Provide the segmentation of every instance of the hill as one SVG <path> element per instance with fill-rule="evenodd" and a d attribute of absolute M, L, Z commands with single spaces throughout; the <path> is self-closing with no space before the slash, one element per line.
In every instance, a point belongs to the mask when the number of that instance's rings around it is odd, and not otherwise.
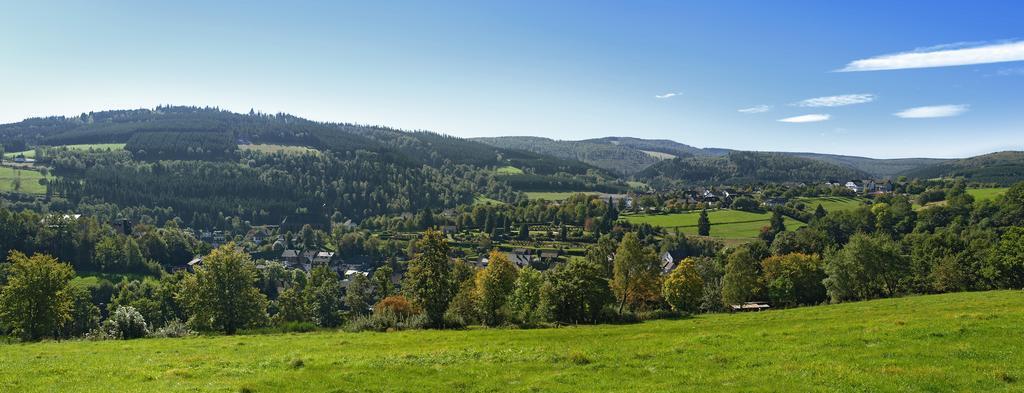
<path fill-rule="evenodd" d="M 628 175 L 637 173 L 665 159 L 696 157 L 718 157 L 725 156 L 738 150 L 715 148 L 699 148 L 669 140 L 659 139 L 655 140 L 626 137 L 608 137 L 576 141 L 556 140 L 538 137 L 496 137 L 474 139 L 500 148 L 523 150 L 549 155 L 561 158 L 578 160 L 605 169 Z M 948 160 L 928 158 L 878 159 L 864 157 L 802 152 L 773 152 L 784 155 L 810 159 L 850 169 L 874 178 L 891 178 L 911 170 L 941 163 Z"/>
<path fill-rule="evenodd" d="M 6 151 L 20 151 L 39 145 L 61 145 L 107 143 L 127 143 L 126 149 L 138 160 L 174 159 L 223 160 L 237 158 L 237 142 L 300 146 L 349 154 L 360 150 L 381 154 L 386 160 L 405 165 L 425 165 L 438 166 L 446 162 L 482 167 L 511 165 L 544 175 L 562 172 L 580 175 L 595 167 L 574 160 L 560 159 L 526 151 L 505 149 L 470 140 L 427 131 L 405 131 L 384 127 L 345 123 L 329 123 L 317 122 L 286 114 L 234 113 L 214 108 L 179 106 L 166 106 L 153 109 L 119 110 L 85 113 L 77 117 L 59 116 L 29 119 L 16 123 L 0 125 L 0 138 Z"/>
<path fill-rule="evenodd" d="M 902 174 L 911 178 L 954 178 L 961 177 L 973 182 L 988 183 L 994 183 L 1002 185 L 1009 185 L 1024 179 L 1024 151 L 1004 151 L 963 159 L 947 161 L 907 171 Z"/>
<path fill-rule="evenodd" d="M 245 336 L 208 336 L 179 339 L 143 339 L 131 341 L 74 341 L 0 345 L 0 391 L 50 391 L 53 386 L 73 386 L 80 392 L 133 391 L 425 391 L 536 391 L 577 392 L 582 385 L 591 391 L 1018 391 L 1024 374 L 1024 349 L 1018 327 L 1024 323 L 1024 293 L 1015 290 L 922 296 L 744 314 L 703 315 L 681 320 L 665 320 L 629 325 L 603 325 L 531 330 L 477 329 L 458 331 L 410 331 L 390 333 L 356 333 L 326 332 Z"/>
<path fill-rule="evenodd" d="M 817 182 L 832 179 L 853 179 L 865 177 L 869 175 L 861 171 L 811 159 L 779 153 L 747 152 L 733 151 L 724 156 L 714 157 L 700 157 L 678 158 L 657 163 L 637 174 L 638 178 L 655 181 L 665 180 L 696 184 L 730 184 L 780 182 Z"/>

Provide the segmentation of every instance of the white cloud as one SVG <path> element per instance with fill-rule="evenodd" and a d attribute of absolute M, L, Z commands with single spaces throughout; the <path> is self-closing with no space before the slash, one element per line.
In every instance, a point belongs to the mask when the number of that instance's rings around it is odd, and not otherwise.
<path fill-rule="evenodd" d="M 677 92 L 670 92 L 665 94 L 655 95 L 654 97 L 658 99 L 666 99 L 681 95 L 681 93 Z"/>
<path fill-rule="evenodd" d="M 938 105 L 936 106 L 927 106 L 910 108 L 894 114 L 895 116 L 903 118 L 936 118 L 957 116 L 967 111 L 969 106 L 967 105 Z"/>
<path fill-rule="evenodd" d="M 845 95 L 839 95 L 813 98 L 804 100 L 794 104 L 794 105 L 802 107 L 834 107 L 867 103 L 872 102 L 875 98 L 875 96 L 871 94 L 847 94 Z"/>
<path fill-rule="evenodd" d="M 751 114 L 764 113 L 769 111 L 773 108 L 769 105 L 758 105 L 751 107 L 738 110 L 738 112 L 746 114 Z"/>
<path fill-rule="evenodd" d="M 852 61 L 838 72 L 846 72 L 889 70 L 941 67 L 1020 61 L 1024 61 L 1024 41 L 1018 41 L 965 47 L 961 44 L 954 44 L 928 48 L 921 50 L 885 55 Z"/>
<path fill-rule="evenodd" d="M 817 122 L 829 120 L 831 116 L 828 114 L 806 114 L 808 115 L 803 115 L 780 119 L 778 121 L 782 122 L 791 123 L 804 123 Z"/>

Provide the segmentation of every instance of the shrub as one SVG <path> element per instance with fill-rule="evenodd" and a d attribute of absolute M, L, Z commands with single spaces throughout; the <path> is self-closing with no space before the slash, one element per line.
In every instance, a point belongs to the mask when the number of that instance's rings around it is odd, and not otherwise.
<path fill-rule="evenodd" d="M 177 338 L 190 336 L 196 333 L 188 328 L 187 324 L 179 320 L 172 320 L 163 327 L 156 330 L 150 334 L 151 337 L 160 338 Z"/>
<path fill-rule="evenodd" d="M 133 306 L 118 306 L 117 308 L 104 323 L 103 327 L 109 338 L 126 340 L 145 337 L 150 332 L 142 315 Z"/>
<path fill-rule="evenodd" d="M 403 317 L 393 312 L 385 310 L 379 311 L 375 310 L 374 314 L 370 315 L 357 316 L 344 325 L 344 330 L 349 332 L 370 331 L 376 331 L 381 332 L 393 330 L 420 329 L 427 326 L 428 320 L 424 314 L 414 314 L 409 316 Z"/>
<path fill-rule="evenodd" d="M 407 318 L 417 313 L 412 304 L 404 296 L 398 295 L 393 295 L 381 299 L 374 307 L 374 313 L 386 312 L 390 312 L 401 318 Z"/>

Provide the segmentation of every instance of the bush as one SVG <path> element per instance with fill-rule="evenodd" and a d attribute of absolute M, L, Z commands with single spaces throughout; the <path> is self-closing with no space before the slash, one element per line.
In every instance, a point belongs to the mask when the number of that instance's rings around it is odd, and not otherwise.
<path fill-rule="evenodd" d="M 103 324 L 103 329 L 108 337 L 114 339 L 121 339 L 125 340 L 145 337 L 150 332 L 142 315 L 133 306 L 118 306 L 117 308 Z"/>
<path fill-rule="evenodd" d="M 403 317 L 393 312 L 386 310 L 379 311 L 375 310 L 374 314 L 358 316 L 354 318 L 344 325 L 343 329 L 348 332 L 371 331 L 376 331 L 381 332 L 395 330 L 418 329 L 426 327 L 428 323 L 428 318 L 423 314 L 414 314 L 409 316 Z"/>
<path fill-rule="evenodd" d="M 390 312 L 401 318 L 407 318 L 417 313 L 414 307 L 404 296 L 398 295 L 383 297 L 373 308 L 375 313 L 386 312 Z"/>
<path fill-rule="evenodd" d="M 151 333 L 150 336 L 156 338 L 177 338 L 191 336 L 195 334 L 195 333 L 187 327 L 187 324 L 179 320 L 172 320 L 163 327 L 160 328 Z"/>

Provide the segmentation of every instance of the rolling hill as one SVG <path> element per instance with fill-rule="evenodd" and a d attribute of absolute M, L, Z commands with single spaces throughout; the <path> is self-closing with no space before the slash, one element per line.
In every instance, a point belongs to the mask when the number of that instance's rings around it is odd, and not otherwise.
<path fill-rule="evenodd" d="M 538 137 L 496 137 L 474 139 L 497 147 L 530 151 L 566 159 L 574 159 L 622 174 L 629 175 L 638 173 L 662 160 L 677 158 L 702 157 L 722 157 L 738 150 L 715 148 L 699 148 L 669 140 L 658 140 L 627 137 L 608 137 L 576 141 L 556 140 Z M 863 157 L 804 152 L 765 152 L 815 160 L 853 170 L 865 176 L 876 178 L 892 178 L 912 170 L 942 163 L 949 160 L 929 158 L 879 159 Z"/>
<path fill-rule="evenodd" d="M 1024 295 L 1019 290 L 920 296 L 742 314 L 707 314 L 679 320 L 663 320 L 627 325 L 574 326 L 544 329 L 490 329 L 347 333 L 332 331 L 306 333 L 99 341 L 82 341 L 0 344 L 0 391 L 51 392 L 55 386 L 73 386 L 77 392 L 141 391 L 181 392 L 356 391 L 577 392 L 584 385 L 587 391 L 717 391 L 874 391 L 1018 391 L 1024 374 L 1024 349 L 1018 328 L 1024 323 Z"/>
<path fill-rule="evenodd" d="M 952 178 L 961 177 L 973 182 L 992 183 L 1003 185 L 1009 185 L 1019 181 L 1024 177 L 1024 151 L 1004 151 L 963 159 L 946 161 L 931 165 L 906 171 L 903 175 L 913 178 Z"/>
<path fill-rule="evenodd" d="M 648 180 L 668 180 L 694 184 L 731 184 L 777 182 L 804 182 L 811 183 L 825 181 L 831 179 L 855 179 L 869 176 L 865 172 L 816 160 L 778 153 L 732 151 L 723 156 L 678 158 L 659 162 L 636 174 L 638 178 Z"/>

